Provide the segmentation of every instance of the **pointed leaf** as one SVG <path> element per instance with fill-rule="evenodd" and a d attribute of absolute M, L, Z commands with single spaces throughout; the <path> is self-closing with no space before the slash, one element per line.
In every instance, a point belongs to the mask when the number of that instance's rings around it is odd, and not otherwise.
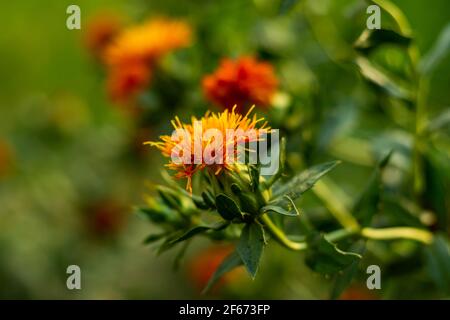
<path fill-rule="evenodd" d="M 287 206 L 283 203 L 282 205 L 267 205 L 261 208 L 261 212 L 265 213 L 266 212 L 272 212 L 277 213 L 282 215 L 293 216 L 298 216 L 299 212 L 295 205 L 295 204 L 288 196 L 284 196 L 283 198 L 287 198 L 286 202 L 291 206 L 289 210 L 283 208 Z"/>
<path fill-rule="evenodd" d="M 228 222 L 222 223 L 224 222 L 220 222 L 216 224 L 211 226 L 202 225 L 196 226 L 192 228 L 187 231 L 181 236 L 171 241 L 171 244 L 175 244 L 190 238 L 198 234 L 203 233 L 209 230 L 215 230 L 217 231 L 222 229 L 226 227 L 229 223 Z"/>
<path fill-rule="evenodd" d="M 238 218 L 242 217 L 242 215 L 241 211 L 235 201 L 226 195 L 224 194 L 218 194 L 216 197 L 216 204 L 217 210 L 222 217 L 226 220 L 233 220 L 234 218 Z"/>
<path fill-rule="evenodd" d="M 262 226 L 258 224 L 253 222 L 254 223 L 247 224 L 243 229 L 236 249 L 246 268 L 250 275 L 254 278 L 257 272 L 260 260 L 263 250 L 265 243 L 264 232 Z"/>
<path fill-rule="evenodd" d="M 323 176 L 335 167 L 340 161 L 333 161 L 314 166 L 302 172 L 298 175 L 293 178 L 278 190 L 276 191 L 275 198 L 286 195 L 292 200 L 294 200 L 302 194 L 314 186 L 315 183 Z M 275 202 L 282 199 L 277 199 L 272 202 Z"/>
<path fill-rule="evenodd" d="M 432 73 L 442 60 L 449 54 L 450 50 L 450 23 L 448 23 L 438 37 L 437 41 L 429 52 L 425 55 L 420 64 L 420 69 L 423 74 L 428 74 Z"/>

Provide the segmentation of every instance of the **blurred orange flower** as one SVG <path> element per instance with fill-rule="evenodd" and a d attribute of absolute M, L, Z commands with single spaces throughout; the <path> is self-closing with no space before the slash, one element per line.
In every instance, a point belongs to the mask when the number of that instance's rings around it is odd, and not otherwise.
<path fill-rule="evenodd" d="M 121 28 L 122 24 L 120 17 L 116 14 L 103 12 L 90 19 L 86 27 L 86 31 L 84 37 L 85 42 L 86 46 L 95 58 L 101 59 L 103 57 L 105 48 L 110 44 L 113 39 L 119 32 Z"/>
<path fill-rule="evenodd" d="M 233 251 L 233 247 L 229 245 L 216 245 L 205 249 L 193 257 L 190 261 L 188 267 L 188 274 L 190 279 L 199 291 L 203 290 L 210 278 L 225 258 Z M 216 289 L 226 284 L 235 281 L 241 275 L 243 270 L 241 269 L 236 269 L 224 275 L 215 286 Z"/>
<path fill-rule="evenodd" d="M 142 63 L 134 63 L 122 68 L 118 67 L 111 68 L 107 81 L 107 89 L 111 97 L 115 101 L 125 101 L 141 91 L 150 83 L 151 75 L 151 69 L 146 65 Z"/>
<path fill-rule="evenodd" d="M 243 57 L 234 61 L 230 59 L 223 59 L 220 64 L 219 68 L 212 74 L 205 76 L 202 83 L 205 96 L 214 103 L 224 108 L 231 108 L 234 104 L 238 104 L 239 110 L 254 104 L 260 107 L 265 107 L 269 105 L 278 85 L 278 81 L 275 75 L 272 65 L 266 62 L 260 62 L 252 57 Z"/>
<path fill-rule="evenodd" d="M 122 100 L 131 98 L 149 84 L 153 67 L 156 61 L 166 54 L 176 49 L 185 47 L 189 45 L 191 41 L 191 29 L 189 25 L 182 21 L 172 20 L 165 18 L 158 18 L 146 22 L 140 25 L 129 28 L 120 33 L 106 48 L 103 59 L 108 67 L 108 87 L 111 97 L 116 100 Z"/>

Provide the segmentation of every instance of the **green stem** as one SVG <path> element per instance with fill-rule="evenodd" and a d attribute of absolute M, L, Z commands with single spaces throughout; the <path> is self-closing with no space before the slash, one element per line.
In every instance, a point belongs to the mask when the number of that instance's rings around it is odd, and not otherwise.
<path fill-rule="evenodd" d="M 340 229 L 324 235 L 327 240 L 331 242 L 336 242 L 352 236 L 358 235 L 368 239 L 379 240 L 406 239 L 417 241 L 429 245 L 433 240 L 433 235 L 429 231 L 421 229 L 406 227 L 395 227 L 391 228 L 381 228 L 383 229 L 365 228 L 358 230 Z M 267 214 L 262 214 L 259 219 L 278 242 L 290 250 L 299 251 L 305 250 L 309 247 L 305 241 L 298 242 L 289 239 L 283 230 L 282 230 L 275 225 Z"/>
<path fill-rule="evenodd" d="M 433 240 L 433 234 L 426 230 L 408 227 L 393 227 L 391 228 L 374 229 L 372 228 L 363 228 L 361 231 L 361 236 L 369 239 L 380 240 L 403 239 L 408 239 L 417 241 L 426 244 L 430 244 Z"/>

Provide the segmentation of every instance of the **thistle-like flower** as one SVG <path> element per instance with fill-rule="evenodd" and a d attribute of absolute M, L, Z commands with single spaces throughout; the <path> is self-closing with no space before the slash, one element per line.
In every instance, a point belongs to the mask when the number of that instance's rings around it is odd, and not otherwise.
<path fill-rule="evenodd" d="M 192 117 L 190 123 L 182 123 L 177 116 L 172 122 L 175 131 L 172 136 L 166 135 L 160 137 L 161 141 L 155 142 L 146 142 L 146 144 L 157 147 L 165 157 L 170 157 L 169 162 L 166 166 L 170 169 L 176 171 L 175 178 L 187 178 L 186 189 L 192 192 L 192 176 L 198 171 L 207 169 L 215 175 L 219 175 L 223 171 L 235 171 L 240 169 L 237 165 L 240 151 L 254 152 L 254 150 L 244 147 L 256 142 L 261 141 L 270 130 L 263 118 L 258 118 L 256 114 L 250 117 L 253 106 L 245 116 L 236 113 L 235 105 L 231 111 L 226 110 L 221 113 L 212 113 L 208 112 L 200 119 Z"/>

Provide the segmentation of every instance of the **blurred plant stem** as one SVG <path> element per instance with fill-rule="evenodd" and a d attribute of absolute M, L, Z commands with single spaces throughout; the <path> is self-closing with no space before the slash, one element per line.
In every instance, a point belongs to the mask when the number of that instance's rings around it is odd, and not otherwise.
<path fill-rule="evenodd" d="M 341 229 L 325 234 L 324 237 L 329 241 L 333 243 L 353 236 L 360 236 L 368 239 L 379 240 L 407 239 L 417 241 L 428 245 L 432 243 L 433 239 L 433 235 L 428 231 L 416 228 L 406 227 L 394 227 L 392 228 L 383 228 L 377 229 L 373 228 L 351 229 Z M 288 237 L 282 230 L 275 225 L 267 214 L 264 214 L 259 217 L 260 220 L 276 240 L 285 247 L 291 250 L 298 251 L 302 251 L 307 249 L 308 245 L 306 241 L 297 242 L 290 239 Z"/>

